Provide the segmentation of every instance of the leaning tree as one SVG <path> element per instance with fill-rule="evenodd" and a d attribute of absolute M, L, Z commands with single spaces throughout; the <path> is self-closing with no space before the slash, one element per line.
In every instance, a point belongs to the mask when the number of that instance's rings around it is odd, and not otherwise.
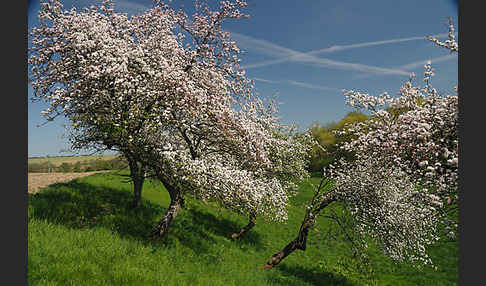
<path fill-rule="evenodd" d="M 44 100 L 49 106 L 43 113 L 48 121 L 53 121 L 58 115 L 63 115 L 72 122 L 70 136 L 73 149 L 115 149 L 122 153 L 129 163 L 130 175 L 134 185 L 134 206 L 140 206 L 142 188 L 147 168 L 139 158 L 141 152 L 145 147 L 140 140 L 134 142 L 133 137 L 140 137 L 139 130 L 149 120 L 150 102 L 140 99 L 140 94 L 150 91 L 152 80 L 147 69 L 141 64 L 150 59 L 143 50 L 148 48 L 141 43 L 137 45 L 135 32 L 143 34 L 148 27 L 140 26 L 138 32 L 134 22 L 125 15 L 113 13 L 112 3 L 105 2 L 99 11 L 95 6 L 78 13 L 75 8 L 65 12 L 60 1 L 47 1 L 42 3 L 39 13 L 40 26 L 32 29 L 32 45 L 29 49 L 30 80 L 34 90 L 33 100 Z M 171 41 L 160 37 L 161 41 Z"/>
<path fill-rule="evenodd" d="M 309 135 L 296 133 L 294 128 L 280 123 L 274 101 L 267 102 L 254 92 L 253 84 L 240 68 L 238 56 L 241 52 L 222 27 L 224 21 L 246 16 L 239 10 L 247 5 L 244 1 L 222 1 L 217 9 L 196 3 L 196 12 L 191 16 L 160 1 L 142 14 L 130 17 L 114 12 L 113 1 L 106 1 L 99 7 L 94 6 L 81 12 L 75 10 L 65 11 L 59 1 L 44 2 L 40 11 L 41 27 L 33 29 L 33 45 L 29 62 L 33 68 L 31 80 L 36 98 L 44 100 L 50 105 L 44 114 L 50 120 L 61 113 L 72 122 L 74 132 L 72 138 L 77 146 L 99 145 L 116 148 L 133 159 L 137 166 L 145 167 L 165 185 L 171 199 L 167 212 L 151 233 L 153 238 L 163 236 L 183 204 L 185 195 L 219 202 L 225 206 L 249 216 L 251 222 L 232 237 L 237 237 L 252 227 L 257 216 L 280 220 L 286 219 L 286 205 L 295 182 L 308 176 L 305 167 L 313 141 Z"/>
<path fill-rule="evenodd" d="M 418 261 L 428 264 L 432 262 L 426 251 L 426 247 L 440 238 L 441 223 L 449 222 L 446 211 L 458 199 L 458 95 L 441 95 L 430 85 L 433 72 L 429 61 L 425 64 L 424 80 L 426 84 L 422 87 L 412 85 L 413 76 L 402 86 L 398 97 L 391 97 L 385 93 L 376 97 L 353 91 L 345 92 L 346 101 L 348 105 L 368 110 L 373 118 L 350 125 L 336 135 L 347 136 L 354 139 L 342 143 L 341 148 L 355 155 L 354 160 L 350 161 L 341 160 L 325 170 L 323 178 L 306 210 L 305 216 L 296 238 L 269 259 L 264 267 L 271 268 L 278 264 L 288 255 L 297 249 L 305 250 L 309 230 L 313 227 L 320 212 L 335 202 L 341 202 L 352 216 L 353 233 L 361 239 L 354 241 L 354 248 L 366 247 L 366 237 L 372 238 L 384 252 L 392 258 L 398 260 Z M 455 40 L 454 28 L 450 19 L 449 26 L 449 39 L 444 42 L 428 37 L 435 44 L 448 48 L 451 53 L 459 51 Z M 458 224 L 446 225 L 454 235 Z"/>

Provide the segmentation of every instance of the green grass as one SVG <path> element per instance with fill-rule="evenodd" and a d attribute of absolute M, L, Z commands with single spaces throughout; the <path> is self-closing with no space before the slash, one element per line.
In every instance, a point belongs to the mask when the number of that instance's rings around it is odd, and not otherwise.
<path fill-rule="evenodd" d="M 84 156 L 66 156 L 50 157 L 28 158 L 28 164 L 49 162 L 55 166 L 59 166 L 63 163 L 69 163 L 73 164 L 77 162 L 87 162 L 91 160 L 110 160 L 115 159 L 115 158 L 120 155 L 88 155 Z"/>
<path fill-rule="evenodd" d="M 273 270 L 263 270 L 262 266 L 271 255 L 286 245 L 297 234 L 304 212 L 302 207 L 312 196 L 312 191 L 308 184 L 302 184 L 299 195 L 293 199 L 289 211 L 289 220 L 285 223 L 267 222 L 259 218 L 255 227 L 241 240 L 232 241 L 230 235 L 248 222 L 244 216 L 232 213 L 213 204 L 206 205 L 192 199 L 187 199 L 185 207 L 175 220 L 167 236 L 156 242 L 149 241 L 146 236 L 163 214 L 169 203 L 169 197 L 162 185 L 155 182 L 146 182 L 143 191 L 143 206 L 136 210 L 131 209 L 131 186 L 119 172 L 95 175 L 52 186 L 34 195 L 29 195 L 28 250 L 28 285 L 457 285 L 458 269 L 458 242 L 445 240 L 431 250 L 432 257 L 439 267 L 438 272 L 427 266 L 419 270 L 405 263 L 394 263 L 373 248 L 370 252 L 375 271 L 373 275 L 357 270 L 359 265 L 347 255 L 348 245 L 339 242 L 327 243 L 315 230 L 310 233 L 307 250 L 294 252 Z M 320 217 L 318 228 L 324 234 L 330 222 Z"/>

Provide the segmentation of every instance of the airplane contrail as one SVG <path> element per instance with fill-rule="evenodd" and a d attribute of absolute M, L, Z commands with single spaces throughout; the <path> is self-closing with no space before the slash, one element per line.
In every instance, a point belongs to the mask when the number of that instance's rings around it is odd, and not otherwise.
<path fill-rule="evenodd" d="M 256 68 L 289 61 L 309 63 L 324 67 L 333 67 L 343 69 L 386 74 L 391 74 L 408 75 L 409 72 L 402 69 L 395 69 L 385 68 L 354 63 L 336 61 L 325 58 L 315 57 L 314 55 L 364 47 L 388 44 L 416 40 L 425 40 L 425 37 L 413 37 L 394 39 L 346 45 L 339 45 L 307 52 L 300 52 L 277 45 L 262 39 L 257 39 L 237 33 L 230 34 L 241 44 L 268 56 L 277 57 L 277 59 L 269 60 L 242 66 L 245 69 Z M 438 38 L 448 36 L 444 33 L 433 36 Z"/>

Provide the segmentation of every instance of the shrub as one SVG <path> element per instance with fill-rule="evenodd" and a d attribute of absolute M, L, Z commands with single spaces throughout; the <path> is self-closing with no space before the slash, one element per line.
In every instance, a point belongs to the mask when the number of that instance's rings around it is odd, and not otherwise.
<path fill-rule="evenodd" d="M 36 172 L 34 173 L 48 172 L 48 162 L 44 162 L 40 163 L 32 163 L 28 164 L 28 172 Z"/>
<path fill-rule="evenodd" d="M 60 172 L 64 173 L 71 172 L 71 171 L 73 168 L 72 164 L 65 162 L 64 162 L 59 166 L 57 167 L 57 171 Z"/>

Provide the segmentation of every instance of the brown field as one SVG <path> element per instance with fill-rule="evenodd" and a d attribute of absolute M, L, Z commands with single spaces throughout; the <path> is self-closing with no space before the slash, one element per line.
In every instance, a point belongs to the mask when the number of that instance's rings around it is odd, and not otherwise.
<path fill-rule="evenodd" d="M 72 173 L 28 173 L 28 193 L 36 193 L 41 189 L 46 187 L 52 184 L 60 182 L 66 182 L 72 180 L 76 178 L 82 177 L 98 173 L 107 172 L 109 171 L 92 171 L 94 172 Z"/>

